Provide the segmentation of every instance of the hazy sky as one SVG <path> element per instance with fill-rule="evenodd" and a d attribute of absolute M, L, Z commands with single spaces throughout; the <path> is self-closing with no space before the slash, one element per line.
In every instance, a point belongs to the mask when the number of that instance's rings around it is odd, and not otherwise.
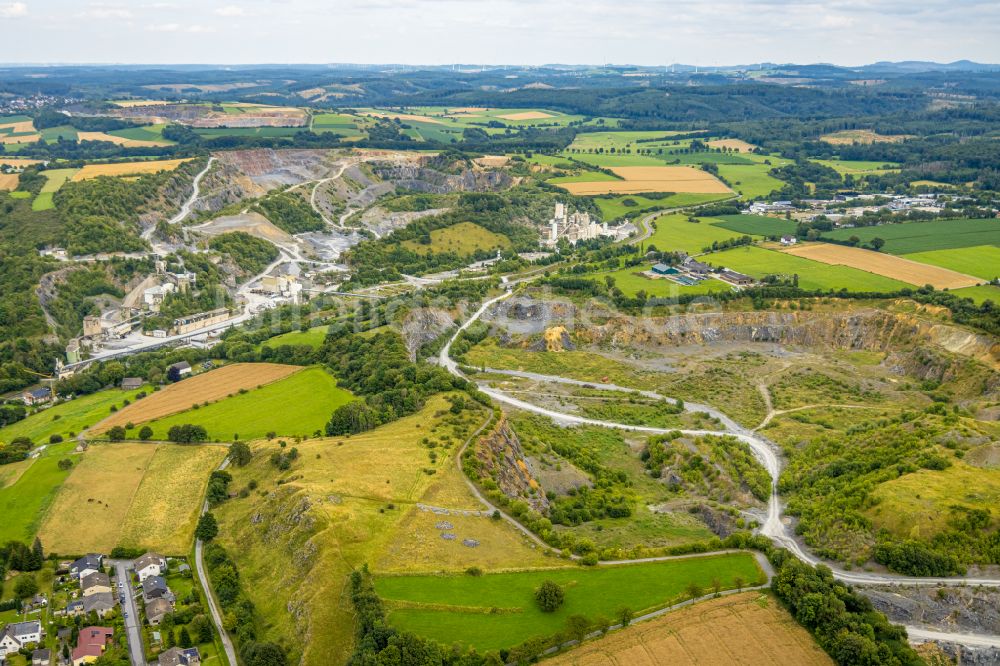
<path fill-rule="evenodd" d="M 983 62 L 1000 63 L 1000 0 L 831 0 L 827 2 L 694 0 L 353 0 L 146 0 L 89 2 L 85 0 L 0 0 L 0 62 L 235 63 L 328 63 L 333 62 L 435 64 L 459 62 L 495 64 L 598 63 L 670 64 L 674 62 L 707 65 L 759 62 L 828 62 L 851 65 L 883 60 L 953 60 L 966 58 Z"/>

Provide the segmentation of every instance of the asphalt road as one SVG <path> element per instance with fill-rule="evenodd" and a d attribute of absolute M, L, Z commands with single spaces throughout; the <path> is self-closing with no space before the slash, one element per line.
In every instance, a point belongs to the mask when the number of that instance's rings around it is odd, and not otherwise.
<path fill-rule="evenodd" d="M 128 615 L 124 619 L 131 663 L 134 666 L 145 666 L 146 662 L 139 621 L 139 615 L 133 589 L 131 585 L 130 570 L 133 562 L 125 560 L 109 560 L 109 564 L 115 567 L 116 580 L 114 593 L 121 605 L 123 612 Z M 122 587 L 117 586 L 120 581 Z"/>

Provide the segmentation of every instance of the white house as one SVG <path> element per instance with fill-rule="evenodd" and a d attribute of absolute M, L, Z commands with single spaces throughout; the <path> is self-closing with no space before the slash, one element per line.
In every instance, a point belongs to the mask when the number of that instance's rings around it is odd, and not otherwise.
<path fill-rule="evenodd" d="M 29 644 L 36 644 L 40 642 L 42 638 L 42 628 L 39 621 L 28 621 L 8 624 L 0 636 L 0 657 L 5 657 L 9 654 L 14 653 Z"/>
<path fill-rule="evenodd" d="M 138 576 L 140 582 L 144 581 L 151 576 L 159 576 L 163 574 L 167 567 L 166 559 L 160 554 L 149 552 L 134 561 L 134 568 Z"/>
<path fill-rule="evenodd" d="M 797 243 L 797 239 L 795 236 L 785 235 L 781 237 L 780 242 L 783 245 L 793 245 Z"/>

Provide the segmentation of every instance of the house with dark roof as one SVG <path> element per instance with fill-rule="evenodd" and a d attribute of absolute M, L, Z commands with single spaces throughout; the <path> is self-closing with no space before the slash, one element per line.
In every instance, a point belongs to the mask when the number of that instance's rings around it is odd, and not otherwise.
<path fill-rule="evenodd" d="M 27 406 L 32 406 L 51 402 L 52 398 L 52 393 L 51 389 L 47 387 L 40 388 L 26 391 L 21 395 L 22 402 Z"/>
<path fill-rule="evenodd" d="M 32 652 L 31 661 L 32 666 L 51 666 L 51 651 L 47 649 L 37 649 Z"/>
<path fill-rule="evenodd" d="M 181 361 L 168 366 L 167 370 L 168 378 L 172 371 L 176 371 L 177 377 L 183 377 L 191 374 L 192 370 L 191 365 L 186 361 Z"/>
<path fill-rule="evenodd" d="M 719 278 L 727 282 L 740 286 L 747 286 L 753 284 L 753 277 L 725 268 L 718 273 Z"/>
<path fill-rule="evenodd" d="M 84 598 L 97 593 L 108 593 L 112 592 L 112 588 L 109 576 L 102 572 L 94 572 L 81 577 L 80 584 L 81 591 Z"/>
<path fill-rule="evenodd" d="M 688 257 L 684 262 L 682 266 L 688 272 L 699 275 L 706 275 L 712 271 L 712 267 L 696 260 L 690 257 Z"/>
<path fill-rule="evenodd" d="M 83 609 L 85 613 L 95 612 L 99 617 L 103 618 L 116 608 L 116 601 L 112 592 L 99 592 L 83 597 Z"/>
<path fill-rule="evenodd" d="M 160 576 L 148 576 L 142 583 L 142 587 L 144 600 L 148 602 L 153 599 L 164 598 L 173 601 L 173 596 L 164 578 Z"/>
<path fill-rule="evenodd" d="M 101 572 L 102 568 L 103 556 L 99 554 L 88 554 L 75 561 L 70 565 L 69 572 L 72 577 L 80 579 L 91 573 Z"/>
<path fill-rule="evenodd" d="M 9 654 L 15 653 L 27 646 L 39 643 L 44 635 L 40 621 L 27 621 L 8 624 L 0 634 L 0 657 L 5 657 Z"/>
<path fill-rule="evenodd" d="M 139 377 L 127 377 L 122 379 L 121 386 L 122 390 L 134 390 L 138 389 L 142 387 L 144 383 L 143 379 Z"/>
<path fill-rule="evenodd" d="M 200 654 L 197 648 L 182 648 L 174 647 L 166 650 L 159 655 L 158 662 L 158 666 L 201 666 Z"/>

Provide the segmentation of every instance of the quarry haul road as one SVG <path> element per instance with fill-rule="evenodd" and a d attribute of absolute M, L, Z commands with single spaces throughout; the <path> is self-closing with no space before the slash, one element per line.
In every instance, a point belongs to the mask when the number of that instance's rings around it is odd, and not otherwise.
<path fill-rule="evenodd" d="M 888 573 L 875 573 L 847 571 L 821 559 L 809 552 L 791 535 L 783 522 L 782 505 L 777 489 L 781 468 L 777 445 L 758 433 L 739 425 L 717 410 L 705 405 L 685 403 L 685 408 L 691 411 L 702 411 L 718 418 L 726 429 L 721 431 L 670 429 L 619 423 L 586 418 L 541 407 L 513 397 L 502 391 L 480 384 L 479 389 L 497 401 L 529 412 L 546 416 L 560 423 L 598 426 L 628 431 L 661 434 L 676 432 L 697 436 L 708 435 L 730 435 L 746 442 L 771 477 L 771 494 L 767 508 L 767 517 L 759 532 L 801 560 L 813 566 L 823 564 L 832 570 L 834 578 L 849 584 L 927 586 L 950 585 L 976 585 L 988 587 L 1000 587 L 1000 579 L 965 577 L 912 577 Z M 456 331 L 438 354 L 438 363 L 452 374 L 468 380 L 450 356 L 451 345 L 457 340 L 458 336 L 481 317 L 491 306 L 510 297 L 514 292 L 510 289 L 501 295 L 485 301 Z M 998 645 L 1000 637 L 993 635 L 937 632 L 904 624 L 916 640 L 941 640 L 977 647 Z M 633 393 L 637 391 L 616 385 L 587 382 L 556 376 L 510 371 L 499 371 L 503 374 L 577 385 L 585 384 L 607 390 L 618 390 Z M 644 396 L 671 399 L 649 391 L 640 391 Z M 477 492 L 479 499 L 484 500 L 483 496 Z"/>

